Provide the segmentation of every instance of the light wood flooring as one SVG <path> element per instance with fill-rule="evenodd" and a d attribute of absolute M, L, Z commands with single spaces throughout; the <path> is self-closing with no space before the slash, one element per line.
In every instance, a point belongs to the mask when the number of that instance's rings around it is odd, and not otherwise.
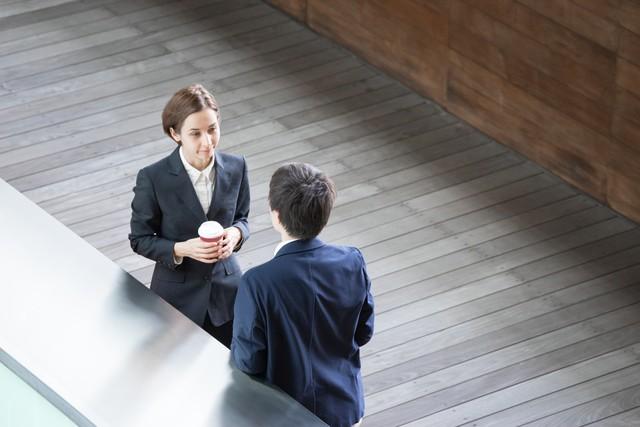
<path fill-rule="evenodd" d="M 124 0 L 0 0 L 0 176 L 144 283 L 150 280 L 152 263 L 132 253 L 128 241 L 131 194 L 137 170 L 167 155 L 175 146 L 161 132 L 160 111 L 174 90 L 198 81 L 214 91 L 222 107 L 221 149 L 246 156 L 250 168 L 252 236 L 239 255 L 244 269 L 269 259 L 279 237 L 270 228 L 265 196 L 271 172 L 284 161 L 305 161 L 319 166 L 334 178 L 340 193 L 331 220 L 321 237 L 330 242 L 360 246 L 367 259 L 376 299 L 377 319 L 375 339 L 362 350 L 367 412 L 364 426 L 640 426 L 640 232 L 638 225 L 623 218 L 379 72 L 346 51 L 257 0 Z"/>

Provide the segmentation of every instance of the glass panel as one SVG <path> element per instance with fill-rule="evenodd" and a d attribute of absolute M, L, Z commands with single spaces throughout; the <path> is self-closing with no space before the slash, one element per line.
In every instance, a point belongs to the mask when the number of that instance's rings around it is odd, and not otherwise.
<path fill-rule="evenodd" d="M 23 427 L 39 427 L 43 426 L 52 427 L 77 427 L 74 423 L 48 401 L 4 365 L 0 362 L 0 426 Z"/>

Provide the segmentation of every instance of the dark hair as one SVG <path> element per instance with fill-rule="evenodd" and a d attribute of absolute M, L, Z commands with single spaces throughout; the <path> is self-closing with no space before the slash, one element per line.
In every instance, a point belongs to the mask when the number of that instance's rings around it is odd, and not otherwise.
<path fill-rule="evenodd" d="M 311 165 L 303 163 L 289 163 L 278 168 L 271 177 L 268 200 L 271 210 L 278 212 L 280 221 L 290 236 L 301 239 L 309 239 L 318 235 L 327 223 L 331 212 L 336 195 L 334 184 L 323 172 Z"/>
<path fill-rule="evenodd" d="M 220 120 L 220 114 L 217 102 L 212 94 L 199 84 L 193 84 L 176 92 L 166 104 L 162 113 L 162 124 L 164 132 L 170 137 L 172 137 L 169 129 L 173 128 L 176 133 L 179 133 L 182 126 L 186 118 L 190 115 L 208 108 L 214 109 L 218 117 L 218 123 Z"/>

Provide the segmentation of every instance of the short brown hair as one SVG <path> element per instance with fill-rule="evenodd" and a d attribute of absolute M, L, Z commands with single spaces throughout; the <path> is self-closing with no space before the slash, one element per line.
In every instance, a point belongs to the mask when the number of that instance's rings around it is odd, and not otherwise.
<path fill-rule="evenodd" d="M 220 114 L 218 104 L 213 95 L 200 84 L 193 84 L 176 92 L 166 104 L 162 113 L 162 124 L 164 132 L 171 137 L 170 129 L 172 128 L 178 134 L 186 118 L 190 115 L 208 108 L 212 109 L 216 112 L 219 123 L 220 119 Z"/>
<path fill-rule="evenodd" d="M 288 234 L 293 237 L 301 239 L 309 239 L 318 235 L 327 224 L 336 195 L 335 187 L 331 179 L 314 166 L 304 163 L 290 163 L 282 166 L 275 171 L 271 178 L 268 197 L 271 210 L 278 212 L 280 221 Z"/>

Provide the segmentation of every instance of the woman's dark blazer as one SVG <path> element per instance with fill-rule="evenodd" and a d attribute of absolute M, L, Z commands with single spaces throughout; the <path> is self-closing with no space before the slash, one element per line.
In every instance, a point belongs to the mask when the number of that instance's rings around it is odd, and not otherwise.
<path fill-rule="evenodd" d="M 197 197 L 191 181 L 181 161 L 178 147 L 169 156 L 140 170 L 138 174 L 132 204 L 131 232 L 129 238 L 133 251 L 156 262 L 151 281 L 151 289 L 196 323 L 202 326 L 208 310 L 213 324 L 217 326 L 232 320 L 235 298 L 241 275 L 241 271 L 235 255 L 212 264 L 207 264 L 185 257 L 180 265 L 174 264 L 173 247 L 176 242 L 187 240 L 198 236 L 197 230 L 201 223 L 207 220 L 215 220 L 225 227 L 236 226 L 242 233 L 242 244 L 249 236 L 248 219 L 250 199 L 246 162 L 244 158 L 215 151 L 215 185 L 211 205 L 206 216 Z"/>

